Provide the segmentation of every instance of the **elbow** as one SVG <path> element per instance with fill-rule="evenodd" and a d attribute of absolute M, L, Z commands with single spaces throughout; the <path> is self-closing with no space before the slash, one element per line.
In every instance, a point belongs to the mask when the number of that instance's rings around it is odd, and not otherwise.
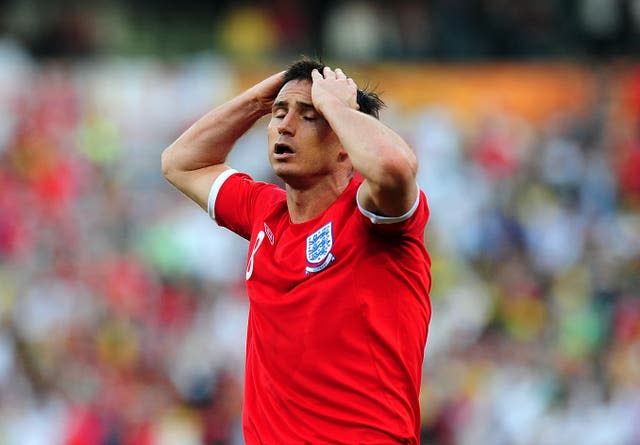
<path fill-rule="evenodd" d="M 398 189 L 406 187 L 409 183 L 413 184 L 416 179 L 417 169 L 418 167 L 416 158 L 412 151 L 408 151 L 399 156 L 395 156 L 385 159 L 380 162 L 380 179 L 379 184 L 386 189 Z"/>
<path fill-rule="evenodd" d="M 171 179 L 175 173 L 175 169 L 173 165 L 172 160 L 171 146 L 163 151 L 161 155 L 161 169 L 162 173 L 166 180 L 172 183 Z"/>

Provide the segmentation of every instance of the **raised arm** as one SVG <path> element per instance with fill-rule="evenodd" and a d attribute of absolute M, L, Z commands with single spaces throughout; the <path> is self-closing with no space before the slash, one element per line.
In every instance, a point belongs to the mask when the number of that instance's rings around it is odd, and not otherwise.
<path fill-rule="evenodd" d="M 236 141 L 261 117 L 271 112 L 272 103 L 282 85 L 284 71 L 271 76 L 227 102 L 207 113 L 182 134 L 179 138 L 163 151 L 161 161 L 163 174 L 168 181 L 203 208 L 207 210 L 207 199 L 211 186 L 216 178 L 229 167 L 225 165 L 226 158 Z"/>
<path fill-rule="evenodd" d="M 349 156 L 354 167 L 365 178 L 358 197 L 360 203 L 365 209 L 382 216 L 401 216 L 408 212 L 416 201 L 418 192 L 416 183 L 417 161 L 415 155 L 406 143 L 399 135 L 375 118 L 359 111 L 357 103 L 357 87 L 354 81 L 346 76 L 339 68 L 334 71 L 326 67 L 321 75 L 316 69 L 312 73 L 312 98 L 315 108 L 323 115 L 338 137 Z"/>

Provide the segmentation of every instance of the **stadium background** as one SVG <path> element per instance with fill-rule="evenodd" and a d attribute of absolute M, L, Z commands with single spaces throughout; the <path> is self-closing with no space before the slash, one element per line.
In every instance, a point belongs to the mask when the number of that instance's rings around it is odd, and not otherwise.
<path fill-rule="evenodd" d="M 640 0 L 447 0 L 378 2 L 260 1 L 238 2 L 100 1 L 96 2 L 1 0 L 0 9 L 0 445 L 70 445 L 241 444 L 240 419 L 246 302 L 242 283 L 246 243 L 216 228 L 204 213 L 171 188 L 160 175 L 159 158 L 162 149 L 202 113 L 303 54 L 322 55 L 329 64 L 341 66 L 359 82 L 380 88 L 389 106 L 380 117 L 412 143 L 422 164 L 418 179 L 430 201 L 432 217 L 425 236 L 433 259 L 433 317 L 424 369 L 423 444 L 547 444 L 628 445 L 640 443 L 640 64 Z M 229 162 L 261 179 L 272 179 L 265 155 L 264 121 L 240 141 Z"/>

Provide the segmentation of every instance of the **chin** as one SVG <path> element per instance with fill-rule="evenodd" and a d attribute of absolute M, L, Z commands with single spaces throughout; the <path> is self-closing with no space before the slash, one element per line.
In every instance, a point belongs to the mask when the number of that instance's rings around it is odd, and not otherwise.
<path fill-rule="evenodd" d="M 293 180 L 306 176 L 298 170 L 289 166 L 280 164 L 273 167 L 274 174 L 286 182 L 290 179 Z"/>
<path fill-rule="evenodd" d="M 309 182 L 311 175 L 308 173 L 303 172 L 295 168 L 290 168 L 293 166 L 281 165 L 277 165 L 273 167 L 274 174 L 279 177 L 284 183 L 294 188 L 304 188 Z"/>

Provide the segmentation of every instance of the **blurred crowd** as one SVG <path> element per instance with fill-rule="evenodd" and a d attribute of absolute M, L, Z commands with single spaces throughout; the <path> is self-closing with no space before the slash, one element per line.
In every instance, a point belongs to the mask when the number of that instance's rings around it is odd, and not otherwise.
<path fill-rule="evenodd" d="M 434 259 L 433 315 L 425 365 L 424 440 L 429 444 L 640 444 L 640 112 L 640 71 L 636 73 L 622 96 L 611 99 L 612 82 L 599 85 L 592 104 L 580 113 L 556 112 L 537 125 L 494 108 L 472 128 L 460 128 L 445 109 L 428 108 L 416 117 L 411 138 L 421 162 L 419 181 L 426 191 L 433 212 L 426 239 Z M 626 102 L 631 115 L 614 118 L 622 102 Z"/>
<path fill-rule="evenodd" d="M 288 58 L 301 52 L 328 57 L 364 61 L 383 59 L 402 60 L 462 60 L 490 58 L 593 57 L 637 54 L 640 49 L 640 0 L 548 0 L 526 1 L 492 0 L 399 0 L 392 2 L 381 0 L 272 0 L 216 1 L 182 0 L 179 5 L 168 1 L 146 0 L 95 0 L 91 2 L 76 0 L 0 0 L 0 31 L 19 39 L 38 57 L 57 56 L 85 57 L 98 53 L 161 54 L 166 55 L 215 49 L 231 57 L 248 59 L 281 57 Z"/>
<path fill-rule="evenodd" d="M 243 288 L 246 242 L 217 228 L 206 213 L 173 190 L 160 176 L 160 152 L 203 112 L 237 92 L 237 67 L 221 56 L 194 56 L 173 64 L 150 58 L 104 58 L 88 62 L 34 61 L 20 45 L 0 39 L 0 398 L 0 445 L 205 445 L 242 445 L 240 424 L 247 301 Z M 623 99 L 629 111 L 623 120 L 612 119 L 619 97 L 611 97 L 609 80 L 603 81 L 593 103 L 579 113 L 560 110 L 539 123 L 493 108 L 472 124 L 459 121 L 448 107 L 428 103 L 415 109 L 390 109 L 381 116 L 413 145 L 420 160 L 419 182 L 429 198 L 432 215 L 425 237 L 433 259 L 433 315 L 424 368 L 422 437 L 425 444 L 632 445 L 640 442 L 640 69 Z M 266 158 L 263 121 L 240 140 L 229 162 L 259 179 L 273 180 Z"/>

